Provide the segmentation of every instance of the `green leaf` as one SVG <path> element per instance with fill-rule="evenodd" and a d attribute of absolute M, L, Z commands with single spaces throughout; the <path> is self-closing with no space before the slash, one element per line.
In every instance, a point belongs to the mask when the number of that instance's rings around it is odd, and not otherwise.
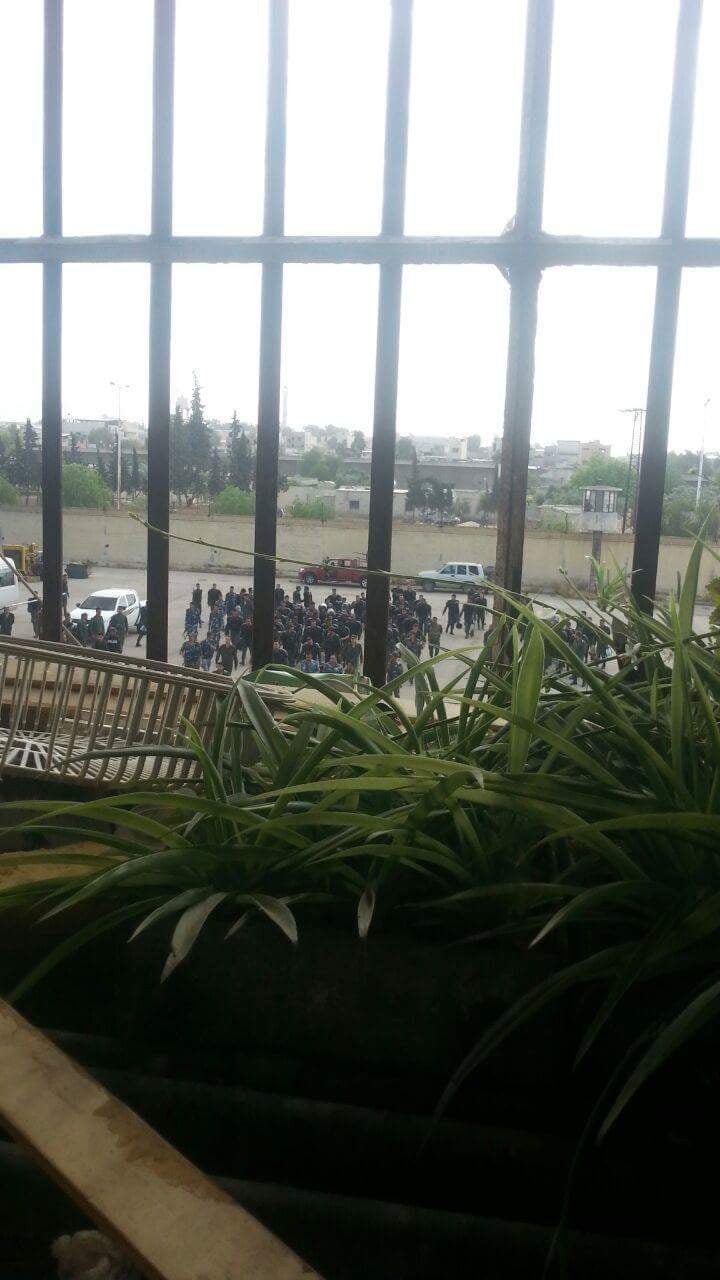
<path fill-rule="evenodd" d="M 687 1005 L 680 1014 L 655 1037 L 650 1047 L 632 1073 L 606 1117 L 599 1131 L 599 1141 L 604 1138 L 632 1098 L 649 1077 L 663 1065 L 673 1053 L 682 1048 L 709 1022 L 715 1019 L 720 1009 L 720 981 L 715 981 Z"/>
<path fill-rule="evenodd" d="M 285 901 L 277 898 L 262 894 L 251 895 L 250 899 L 285 935 L 294 944 L 298 943 L 298 932 L 295 917 Z"/>
<path fill-rule="evenodd" d="M 514 720 L 511 726 L 508 759 L 509 773 L 521 774 L 525 766 L 533 732 L 522 726 L 520 722 L 533 723 L 536 716 L 544 669 L 544 646 L 541 631 L 534 625 L 528 627 L 516 679 L 513 684 L 512 712 Z"/>
<path fill-rule="evenodd" d="M 357 914 L 358 932 L 360 938 L 365 939 L 368 934 L 374 911 L 376 899 L 375 888 L 369 884 L 364 890 L 359 901 Z"/>
<path fill-rule="evenodd" d="M 204 925 L 212 912 L 228 895 L 223 892 L 215 892 L 185 910 L 176 925 L 172 936 L 170 951 L 161 974 L 161 982 L 165 981 L 191 951 Z"/>

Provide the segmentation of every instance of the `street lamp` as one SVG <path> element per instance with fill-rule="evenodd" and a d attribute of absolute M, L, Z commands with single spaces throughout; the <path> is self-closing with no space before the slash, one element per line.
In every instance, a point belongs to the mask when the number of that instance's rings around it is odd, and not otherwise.
<path fill-rule="evenodd" d="M 122 456 L 121 452 L 122 444 L 121 417 L 121 396 L 123 391 L 130 389 L 130 384 L 121 384 L 114 381 L 110 381 L 110 386 L 116 389 L 118 406 L 117 412 L 116 431 L 116 461 L 117 465 L 116 470 L 116 494 L 115 505 L 117 510 L 120 510 L 121 504 L 122 476 L 121 466 L 122 462 Z"/>

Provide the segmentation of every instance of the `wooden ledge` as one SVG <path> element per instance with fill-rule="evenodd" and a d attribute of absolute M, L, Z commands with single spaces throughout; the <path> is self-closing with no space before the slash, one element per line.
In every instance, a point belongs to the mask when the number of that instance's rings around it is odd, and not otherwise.
<path fill-rule="evenodd" d="M 114 1238 L 145 1276 L 157 1280 L 317 1280 L 317 1274 L 130 1110 L 108 1092 L 6 1003 L 0 1001 L 0 1117 L 4 1126 L 30 1151 L 34 1159 L 101 1229 Z"/>

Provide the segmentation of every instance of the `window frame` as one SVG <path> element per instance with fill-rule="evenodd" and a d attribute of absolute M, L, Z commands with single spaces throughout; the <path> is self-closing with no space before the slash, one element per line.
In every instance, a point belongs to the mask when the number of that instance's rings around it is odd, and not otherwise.
<path fill-rule="evenodd" d="M 542 219 L 554 0 L 528 0 L 515 216 L 501 236 L 406 236 L 404 226 L 413 0 L 392 0 L 386 98 L 382 224 L 377 236 L 285 236 L 284 221 L 288 29 L 288 0 L 270 0 L 263 230 L 260 236 L 175 236 L 172 229 L 175 0 L 155 0 L 154 17 L 151 231 L 146 235 L 63 236 L 62 224 L 62 154 L 63 0 L 44 0 L 43 235 L 0 239 L 0 263 L 41 263 L 43 271 L 42 399 L 43 578 L 43 639 L 62 639 L 62 416 L 61 393 L 62 270 L 65 263 L 146 262 L 151 267 L 148 429 L 148 657 L 168 660 L 170 353 L 172 268 L 175 263 L 254 262 L 262 267 L 255 524 L 253 666 L 268 662 L 272 650 L 277 531 L 283 269 L 287 263 L 366 263 L 380 266 L 370 491 L 365 672 L 376 683 L 384 682 L 391 555 L 400 315 L 403 267 L 412 264 L 492 264 L 502 271 L 510 287 L 510 314 L 495 576 L 508 591 L 521 591 L 538 290 L 543 271 L 570 265 L 649 266 L 656 268 L 656 292 L 649 364 L 646 420 L 636 506 L 632 589 L 641 606 L 650 610 L 655 592 L 680 285 L 684 269 L 720 266 L 720 238 L 688 238 L 686 220 L 698 47 L 703 0 L 684 0 L 679 4 L 667 149 L 663 215 L 660 236 L 599 238 L 544 233 Z"/>

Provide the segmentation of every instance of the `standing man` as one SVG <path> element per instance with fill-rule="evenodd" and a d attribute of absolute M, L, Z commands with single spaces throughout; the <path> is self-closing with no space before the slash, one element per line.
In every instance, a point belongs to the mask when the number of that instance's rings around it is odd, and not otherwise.
<path fill-rule="evenodd" d="M 195 591 L 193 591 L 193 598 L 185 613 L 184 628 L 184 634 L 188 636 L 197 631 L 200 625 L 201 618 L 199 609 L 195 602 Z"/>
<path fill-rule="evenodd" d="M 0 635 L 8 637 L 11 636 L 15 618 L 15 616 L 8 606 L 4 606 L 0 615 Z"/>
<path fill-rule="evenodd" d="M 80 619 L 73 622 L 71 626 L 72 633 L 80 644 L 84 647 L 88 645 L 91 639 L 89 629 L 88 616 L 86 612 L 82 612 Z"/>
<path fill-rule="evenodd" d="M 118 639 L 118 646 L 116 651 L 122 653 L 125 640 L 127 636 L 129 628 L 124 606 L 118 606 L 115 612 L 111 618 L 108 625 L 108 630 L 112 627 L 116 631 Z"/>
<path fill-rule="evenodd" d="M 454 634 L 455 629 L 459 623 L 460 615 L 460 605 L 454 592 L 446 603 L 442 612 L 443 616 L 447 613 L 448 617 L 447 624 L 445 629 L 446 633 Z"/>
<path fill-rule="evenodd" d="M 230 677 L 238 662 L 237 649 L 228 634 L 218 649 L 216 655 L 217 661 L 222 668 L 223 674 Z"/>
<path fill-rule="evenodd" d="M 91 645 L 96 648 L 101 647 L 105 634 L 105 626 L 101 609 L 98 607 L 89 622 L 88 626 L 90 641 Z"/>
<path fill-rule="evenodd" d="M 473 600 L 469 598 L 464 602 L 461 610 L 463 621 L 465 638 L 471 638 L 474 634 L 474 628 L 476 612 L 476 606 Z"/>
<path fill-rule="evenodd" d="M 442 627 L 436 616 L 433 616 L 429 622 L 427 636 L 429 648 L 429 656 L 433 657 L 438 654 L 442 635 Z"/>
<path fill-rule="evenodd" d="M 34 596 L 27 602 L 27 608 L 30 615 L 34 635 L 37 639 L 40 634 L 41 621 L 42 615 L 42 601 Z"/>
<path fill-rule="evenodd" d="M 198 581 L 192 591 L 191 600 L 192 606 L 196 609 L 198 616 L 198 621 L 201 621 L 202 601 L 202 589 Z"/>
<path fill-rule="evenodd" d="M 208 618 L 207 633 L 208 638 L 213 646 L 213 652 L 219 646 L 222 627 L 222 614 L 220 604 L 216 602 L 210 607 L 210 613 Z"/>
<path fill-rule="evenodd" d="M 192 669 L 196 670 L 200 669 L 202 653 L 201 652 L 201 647 L 198 641 L 197 633 L 191 633 L 181 646 L 180 650 L 183 660 L 183 666 L 188 669 Z"/>
<path fill-rule="evenodd" d="M 204 671 L 209 672 L 217 645 L 211 640 L 209 632 L 200 643 L 201 659 L 201 664 Z"/>
<path fill-rule="evenodd" d="M 252 651 L 253 629 L 253 624 L 252 615 L 244 620 L 240 632 L 238 645 L 241 665 L 245 666 L 248 651 Z"/>
<path fill-rule="evenodd" d="M 137 623 L 137 634 L 136 647 L 140 646 L 141 640 L 147 633 L 147 602 L 145 601 L 140 604 Z"/>
<path fill-rule="evenodd" d="M 207 593 L 207 599 L 208 609 L 210 610 L 222 600 L 222 593 L 214 581 Z"/>

